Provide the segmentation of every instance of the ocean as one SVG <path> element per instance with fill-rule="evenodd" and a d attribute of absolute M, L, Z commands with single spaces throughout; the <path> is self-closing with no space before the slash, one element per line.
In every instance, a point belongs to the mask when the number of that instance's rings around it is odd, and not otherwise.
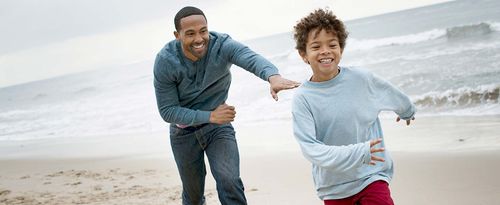
<path fill-rule="evenodd" d="M 471 116 L 500 115 L 500 9 L 500 1 L 492 0 L 455 1 L 359 19 L 346 21 L 346 26 L 350 34 L 343 55 L 341 66 L 355 66 L 370 70 L 393 84 L 409 95 L 418 108 L 418 116 Z M 74 74 L 7 87 L 0 88 L 0 141 L 15 141 L 96 136 L 118 136 L 122 134 L 149 133 L 166 130 L 168 125 L 160 118 L 157 110 L 152 81 L 153 55 L 150 59 L 140 62 L 132 62 L 126 65 Z M 236 123 L 267 123 L 291 120 L 290 107 L 293 91 L 279 92 L 280 101 L 276 102 L 270 97 L 268 84 L 240 68 L 232 66 L 233 81 L 227 103 L 235 106 L 237 111 Z M 307 80 L 311 74 L 310 68 L 301 61 L 295 49 L 291 31 L 271 36 L 245 41 L 248 46 L 257 51 L 276 64 L 284 77 L 298 81 Z M 393 113 L 383 113 L 382 117 L 395 117 Z"/>

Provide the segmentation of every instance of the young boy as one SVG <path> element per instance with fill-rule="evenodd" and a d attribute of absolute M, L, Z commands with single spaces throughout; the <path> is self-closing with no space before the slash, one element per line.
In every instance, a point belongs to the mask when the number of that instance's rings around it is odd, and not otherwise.
<path fill-rule="evenodd" d="M 406 120 L 407 126 L 414 119 L 415 107 L 406 95 L 386 81 L 365 70 L 338 66 L 342 56 L 348 34 L 345 29 L 344 24 L 329 10 L 318 9 L 299 21 L 294 28 L 294 36 L 296 43 L 296 48 L 304 62 L 311 66 L 313 73 L 310 79 L 302 84 L 295 93 L 292 106 L 294 134 L 300 146 L 304 156 L 313 164 L 312 169 L 313 178 L 318 195 L 325 205 L 340 204 L 393 204 L 388 186 L 393 174 L 393 163 L 388 153 L 385 152 L 381 127 L 378 115 L 383 109 L 393 111 L 398 115 L 397 122 L 401 119 Z"/>

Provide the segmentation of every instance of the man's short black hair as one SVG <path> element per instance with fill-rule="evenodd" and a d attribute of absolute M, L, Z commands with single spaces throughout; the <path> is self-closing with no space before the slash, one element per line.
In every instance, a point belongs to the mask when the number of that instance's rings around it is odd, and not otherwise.
<path fill-rule="evenodd" d="M 203 11 L 195 7 L 191 6 L 187 6 L 179 10 L 175 16 L 174 21 L 176 31 L 178 31 L 181 29 L 180 26 L 180 20 L 185 17 L 187 17 L 193 15 L 203 15 L 206 21 L 206 17 L 203 12 Z"/>

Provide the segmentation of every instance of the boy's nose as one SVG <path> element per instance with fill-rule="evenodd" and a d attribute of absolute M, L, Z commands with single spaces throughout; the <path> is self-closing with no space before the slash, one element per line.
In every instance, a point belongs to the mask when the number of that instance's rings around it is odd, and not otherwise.
<path fill-rule="evenodd" d="M 329 49 L 324 49 L 319 53 L 322 54 L 330 54 L 331 53 Z"/>

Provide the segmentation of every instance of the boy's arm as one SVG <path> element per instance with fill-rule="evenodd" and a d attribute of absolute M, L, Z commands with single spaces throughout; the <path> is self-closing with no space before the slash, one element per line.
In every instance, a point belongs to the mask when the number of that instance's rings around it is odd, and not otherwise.
<path fill-rule="evenodd" d="M 409 121 L 409 120 L 413 119 L 416 112 L 416 107 L 411 101 L 409 97 L 396 87 L 389 82 L 381 78 L 376 75 L 372 74 L 371 76 L 372 84 L 375 88 L 377 95 L 376 103 L 381 110 L 385 110 L 394 111 L 399 117 L 401 119 Z"/>
<path fill-rule="evenodd" d="M 370 146 L 370 141 L 362 143 L 354 144 L 343 146 L 337 146 L 327 145 L 316 139 L 315 123 L 311 113 L 303 101 L 298 100 L 295 97 L 292 105 L 293 123 L 294 134 L 306 159 L 317 166 L 324 167 L 334 170 L 337 172 L 345 172 L 359 167 L 365 164 L 370 164 L 371 160 Z"/>

